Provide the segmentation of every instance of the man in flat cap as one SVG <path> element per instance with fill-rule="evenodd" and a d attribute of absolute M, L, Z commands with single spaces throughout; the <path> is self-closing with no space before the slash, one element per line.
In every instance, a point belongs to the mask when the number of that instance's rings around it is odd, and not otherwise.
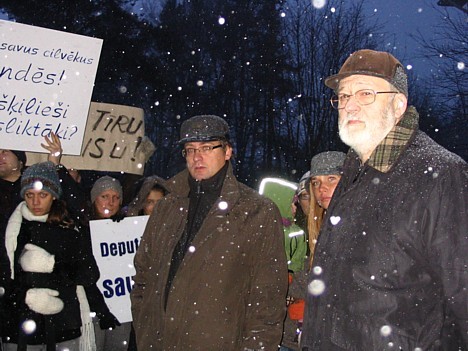
<path fill-rule="evenodd" d="M 148 223 L 135 258 L 136 275 L 134 279 L 135 284 L 131 294 L 133 321 L 139 350 L 233 350 L 276 350 L 282 338 L 282 326 L 285 315 L 285 298 L 288 284 L 287 265 L 283 245 L 282 221 L 278 208 L 270 201 L 236 180 L 230 161 L 233 151 L 229 138 L 228 126 L 224 119 L 213 115 L 203 115 L 190 118 L 182 124 L 180 142 L 187 169 L 167 181 L 171 188 L 171 193 L 159 201 Z"/>
<path fill-rule="evenodd" d="M 309 285 L 301 347 L 302 351 L 319 350 L 466 350 L 468 314 L 467 287 L 468 218 L 467 213 L 468 168 L 466 162 L 439 145 L 418 129 L 418 114 L 414 107 L 407 107 L 408 91 L 405 70 L 399 61 L 389 53 L 369 50 L 361 50 L 354 53 L 346 60 L 338 74 L 325 79 L 325 84 L 334 90 L 336 95 L 331 99 L 332 106 L 339 111 L 339 136 L 350 148 L 343 167 L 343 174 L 322 226 L 315 253 L 313 272 Z"/>

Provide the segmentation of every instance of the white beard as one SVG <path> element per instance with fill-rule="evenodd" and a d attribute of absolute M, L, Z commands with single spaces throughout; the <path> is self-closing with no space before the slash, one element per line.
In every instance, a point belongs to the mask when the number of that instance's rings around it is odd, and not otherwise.
<path fill-rule="evenodd" d="M 373 151 L 380 143 L 397 123 L 397 119 L 390 103 L 380 114 L 379 118 L 371 118 L 367 117 L 364 121 L 365 125 L 363 129 L 355 130 L 346 123 L 350 120 L 355 119 L 354 115 L 348 113 L 346 116 L 340 117 L 339 126 L 339 134 L 342 141 L 355 150 L 362 159 L 362 155 L 370 155 Z"/>

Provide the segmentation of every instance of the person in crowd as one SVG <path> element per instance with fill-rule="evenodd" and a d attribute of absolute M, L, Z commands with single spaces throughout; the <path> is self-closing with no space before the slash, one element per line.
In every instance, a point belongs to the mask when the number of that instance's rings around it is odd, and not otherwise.
<path fill-rule="evenodd" d="M 285 248 L 288 265 L 289 281 L 291 281 L 292 273 L 300 271 L 304 268 L 304 260 L 308 253 L 307 232 L 307 220 L 309 201 L 310 197 L 306 188 L 306 184 L 308 180 L 310 172 L 308 170 L 301 178 L 293 197 L 291 204 L 288 203 L 291 209 L 292 221 L 288 218 L 283 217 L 283 222 L 285 238 Z M 281 212 L 281 202 L 276 202 L 276 203 L 280 209 Z"/>
<path fill-rule="evenodd" d="M 343 174 L 323 221 L 315 252 L 314 261 L 308 291 L 301 344 L 302 350 L 454 350 L 466 348 L 468 341 L 467 285 L 468 219 L 467 197 L 468 169 L 466 162 L 439 145 L 418 129 L 418 114 L 415 108 L 408 106 L 408 88 L 405 70 L 401 63 L 390 53 L 364 49 L 357 51 L 347 58 L 338 74 L 328 77 L 324 83 L 337 94 L 331 98 L 332 106 L 338 110 L 339 136 L 350 148 L 343 166 Z"/>
<path fill-rule="evenodd" d="M 90 204 L 87 208 L 87 213 L 85 217 L 87 220 L 84 225 L 90 236 L 89 220 L 111 219 L 116 222 L 120 222 L 125 216 L 122 210 L 122 188 L 120 182 L 116 179 L 106 175 L 96 180 L 91 188 L 90 197 Z M 98 351 L 126 351 L 128 347 L 129 343 L 131 327 L 131 322 L 121 323 L 110 312 L 103 315 L 97 314 L 94 322 L 95 326 L 96 345 Z M 96 309 L 107 304 L 99 299 L 96 302 Z M 93 290 L 93 296 L 98 296 L 97 292 Z"/>
<path fill-rule="evenodd" d="M 55 134 L 51 133 L 50 137 L 45 137 L 45 143 L 40 145 L 49 152 L 49 160 L 55 165 L 61 180 L 61 183 L 67 195 L 67 207 L 71 215 L 75 220 L 77 226 L 82 234 L 82 239 L 92 256 L 91 240 L 89 227 L 86 216 L 87 202 L 87 198 L 85 190 L 81 184 L 81 176 L 79 172 L 73 169 L 67 169 L 60 163 L 63 150 L 62 149 L 60 140 Z M 85 290 L 91 311 L 95 317 L 95 323 L 94 328 L 97 351 L 110 350 L 114 350 L 113 345 L 106 349 L 106 335 L 113 332 L 111 331 L 121 325 L 114 315 L 110 312 L 102 294 L 95 283 L 89 286 L 85 286 Z M 121 219 L 118 214 L 113 212 L 112 206 L 111 217 Z M 104 218 L 107 214 L 102 210 Z M 122 340 L 123 345 L 127 340 Z"/>
<path fill-rule="evenodd" d="M 101 219 L 111 219 L 122 218 L 123 214 L 121 210 L 122 208 L 122 198 L 123 194 L 122 187 L 119 181 L 116 179 L 106 175 L 96 180 L 91 190 L 90 198 L 91 204 L 90 219 L 94 220 Z"/>
<path fill-rule="evenodd" d="M 299 343 L 304 314 L 304 307 L 306 296 L 308 279 L 312 265 L 314 251 L 322 221 L 336 187 L 341 177 L 343 163 L 346 156 L 343 152 L 333 151 L 328 151 L 317 154 L 312 158 L 310 171 L 305 174 L 301 180 L 305 184 L 299 186 L 298 189 L 299 196 L 307 193 L 307 201 L 304 198 L 299 204 L 306 213 L 308 239 L 307 241 L 309 249 L 303 263 L 303 269 L 290 275 L 290 285 L 288 293 L 288 315 L 285 321 L 283 342 L 280 351 L 287 351 L 300 350 Z"/>
<path fill-rule="evenodd" d="M 55 166 L 60 179 L 64 195 L 66 199 L 67 208 L 73 218 L 79 218 L 82 213 L 86 203 L 86 195 L 79 183 L 75 179 L 75 172 L 66 168 L 65 166 L 61 164 L 61 158 L 63 154 L 60 138 L 56 134 L 52 133 L 50 135 L 44 137 L 44 142 L 40 144 L 44 149 L 48 151 L 48 161 L 52 162 Z"/>
<path fill-rule="evenodd" d="M 300 180 L 291 205 L 292 215 L 293 213 L 295 223 L 301 228 L 305 230 L 307 229 L 307 218 L 309 210 L 310 202 L 310 195 L 307 186 L 309 183 L 310 175 L 310 171 L 303 174 Z"/>
<path fill-rule="evenodd" d="M 128 206 L 127 212 L 127 216 L 151 215 L 156 204 L 169 192 L 167 182 L 163 179 L 157 176 L 151 176 L 144 179 L 139 190 L 137 195 Z"/>
<path fill-rule="evenodd" d="M 325 213 L 328 208 L 336 188 L 341 178 L 343 164 L 346 156 L 343 152 L 335 151 L 327 151 L 314 156 L 311 161 L 311 172 L 308 186 L 310 197 L 309 217 L 308 224 L 310 256 L 309 269 L 311 266 L 316 244 Z"/>
<path fill-rule="evenodd" d="M 20 151 L 0 149 L 0 198 L 1 204 L 0 217 L 2 225 L 1 229 L 5 229 L 10 215 L 16 207 L 22 200 L 20 196 L 20 180 L 22 172 L 26 164 L 26 155 L 24 151 Z M 2 235 L 4 234 L 4 230 L 2 230 Z"/>
<path fill-rule="evenodd" d="M 4 242 L 4 236 L 8 220 L 16 207 L 23 200 L 20 195 L 21 185 L 20 186 L 21 175 L 25 168 L 27 159 L 24 151 L 0 149 L 0 236 L 1 242 Z M 61 183 L 61 187 L 65 198 L 67 198 L 67 207 L 69 211 L 77 214 L 80 213 L 83 206 L 85 195 L 81 191 L 77 190 L 73 181 L 69 175 L 67 169 L 60 164 L 60 160 L 62 151 L 59 138 L 53 133 L 44 137 L 44 144 L 40 145 L 48 151 L 48 160 L 54 163 Z M 9 283 L 10 278 L 10 268 L 4 246 L 0 244 L 0 334 L 3 322 L 8 318 L 2 311 L 2 306 L 4 293 Z"/>
<path fill-rule="evenodd" d="M 138 350 L 272 350 L 278 348 L 282 335 L 282 326 L 285 315 L 285 298 L 287 290 L 287 265 L 285 256 L 281 216 L 277 207 L 270 201 L 236 180 L 230 161 L 234 151 L 229 138 L 229 127 L 225 120 L 215 115 L 203 115 L 190 118 L 182 123 L 179 142 L 188 168 L 167 181 L 171 184 L 171 192 L 160 201 L 150 217 L 135 258 L 136 274 L 134 278 L 135 285 L 131 293 L 133 322 L 135 328 Z"/>
<path fill-rule="evenodd" d="M 140 181 L 140 188 L 136 196 L 127 207 L 127 216 L 151 215 L 155 206 L 169 191 L 167 187 L 167 182 L 163 179 L 157 176 L 150 176 Z M 136 351 L 137 349 L 135 332 L 132 323 L 128 351 Z"/>
<path fill-rule="evenodd" d="M 5 329 L 2 336 L 5 350 L 53 350 L 66 348 L 70 350 L 89 350 L 94 343 L 90 311 L 84 288 L 95 284 L 99 275 L 95 260 L 80 234 L 75 228 L 75 224 L 69 215 L 65 202 L 60 200 L 62 193 L 61 183 L 54 164 L 50 162 L 36 163 L 25 170 L 21 178 L 20 196 L 24 199 L 13 212 L 8 222 L 4 242 L 10 267 L 11 280 L 5 292 Z"/>
<path fill-rule="evenodd" d="M 0 149 L 0 241 L 3 245 L 0 245 L 0 335 L 3 335 L 3 326 L 7 317 L 4 310 L 4 295 L 10 280 L 9 263 L 4 244 L 5 240 L 5 232 L 9 218 L 16 207 L 21 202 L 20 189 L 21 191 L 20 182 L 22 171 L 26 164 L 26 156 L 25 152 L 12 150 Z M 0 342 L 0 350 L 1 348 L 1 340 Z"/>
<path fill-rule="evenodd" d="M 68 171 L 71 177 L 77 184 L 81 184 L 82 178 L 80 171 L 76 169 L 72 168 L 71 167 Z"/>

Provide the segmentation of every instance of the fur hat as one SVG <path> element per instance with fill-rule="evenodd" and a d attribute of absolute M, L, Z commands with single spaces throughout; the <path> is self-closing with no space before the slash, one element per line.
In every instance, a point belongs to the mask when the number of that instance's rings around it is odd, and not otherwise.
<path fill-rule="evenodd" d="M 336 151 L 326 151 L 328 152 L 323 152 L 316 155 L 312 158 L 311 162 L 310 177 L 318 176 L 322 175 L 341 174 L 342 172 L 342 168 L 346 155 L 345 153 Z"/>
<path fill-rule="evenodd" d="M 198 115 L 200 116 L 195 116 L 183 122 L 181 127 L 179 144 L 190 142 L 210 141 L 219 140 L 224 140 L 229 141 L 229 126 L 225 120 L 215 115 Z"/>
<path fill-rule="evenodd" d="M 118 180 L 109 176 L 104 176 L 100 178 L 94 183 L 94 184 L 91 190 L 91 202 L 94 203 L 97 197 L 103 192 L 107 190 L 113 190 L 117 192 L 119 194 L 120 198 L 120 202 L 122 202 L 123 198 L 122 186 Z"/>
<path fill-rule="evenodd" d="M 22 198 L 24 198 L 25 192 L 30 189 L 43 190 L 48 192 L 54 197 L 58 199 L 61 197 L 62 193 L 61 183 L 56 170 L 55 166 L 52 162 L 48 161 L 34 164 L 27 168 L 23 173 L 21 179 L 21 189 L 20 194 Z"/>
<path fill-rule="evenodd" d="M 365 49 L 357 51 L 350 55 L 341 68 L 338 74 L 329 77 L 325 79 L 325 85 L 335 90 L 337 89 L 340 81 L 344 78 L 353 75 L 365 75 L 377 77 L 384 79 L 391 83 L 398 91 L 408 97 L 408 91 L 407 76 L 402 65 L 394 56 L 387 52 L 376 51 Z"/>

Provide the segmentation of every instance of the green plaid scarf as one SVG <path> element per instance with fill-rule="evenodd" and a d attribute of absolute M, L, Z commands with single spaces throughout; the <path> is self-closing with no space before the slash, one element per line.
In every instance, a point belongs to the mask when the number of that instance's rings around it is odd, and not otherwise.
<path fill-rule="evenodd" d="M 384 173 L 388 172 L 405 148 L 414 132 L 418 129 L 419 114 L 413 106 L 410 106 L 405 113 L 403 117 L 399 122 L 387 135 L 376 148 L 369 159 L 368 164 L 372 167 Z"/>

